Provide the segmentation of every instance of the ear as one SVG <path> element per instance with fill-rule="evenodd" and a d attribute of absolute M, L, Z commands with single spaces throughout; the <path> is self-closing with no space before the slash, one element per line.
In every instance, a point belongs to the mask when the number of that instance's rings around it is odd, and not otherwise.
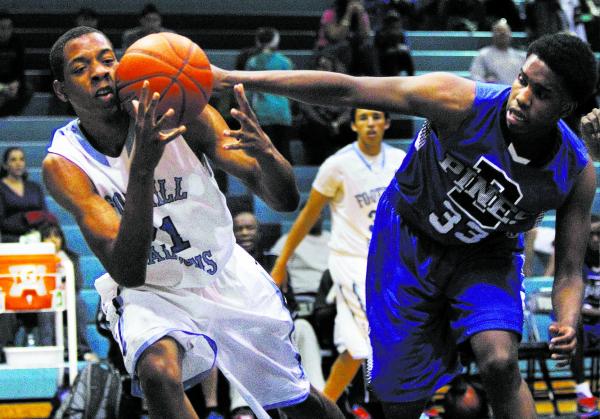
<path fill-rule="evenodd" d="M 58 80 L 54 80 L 53 83 L 53 88 L 54 92 L 59 99 L 64 102 L 68 102 L 68 97 L 64 90 L 64 83 Z"/>
<path fill-rule="evenodd" d="M 574 112 L 577 107 L 577 103 L 574 101 L 570 101 L 565 103 L 564 103 L 561 108 L 561 118 L 564 118 Z"/>
<path fill-rule="evenodd" d="M 352 121 L 350 126 L 352 130 L 352 131 L 357 132 L 357 129 L 354 121 Z"/>
<path fill-rule="evenodd" d="M 390 128 L 391 124 L 391 117 L 387 118 L 386 118 L 385 122 L 385 126 L 384 129 L 386 130 Z"/>

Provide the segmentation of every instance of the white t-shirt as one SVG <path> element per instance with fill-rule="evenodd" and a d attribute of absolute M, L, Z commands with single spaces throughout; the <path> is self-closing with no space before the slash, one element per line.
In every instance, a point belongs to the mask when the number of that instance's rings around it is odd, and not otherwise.
<path fill-rule="evenodd" d="M 343 148 L 327 159 L 320 168 L 312 186 L 315 190 L 331 199 L 330 205 L 332 217 L 331 239 L 329 243 L 330 249 L 341 254 L 367 257 L 371 231 L 379 198 L 390 182 L 406 154 L 403 150 L 383 144 L 378 156 L 371 158 L 363 154 L 358 147 L 358 143 L 354 142 Z"/>

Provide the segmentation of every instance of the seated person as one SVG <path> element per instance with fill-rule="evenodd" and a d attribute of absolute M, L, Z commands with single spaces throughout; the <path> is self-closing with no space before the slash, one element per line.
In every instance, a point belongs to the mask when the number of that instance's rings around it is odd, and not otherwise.
<path fill-rule="evenodd" d="M 147 3 L 140 13 L 139 22 L 140 25 L 124 32 L 122 39 L 122 47 L 124 51 L 127 48 L 137 40 L 154 33 L 165 32 L 173 32 L 170 30 L 162 27 L 162 18 L 156 6 L 151 3 Z"/>
<path fill-rule="evenodd" d="M 0 10 L 0 116 L 14 115 L 18 115 L 29 101 L 33 93 L 26 83 L 25 64 L 25 48 L 19 35 L 15 33 L 14 29 L 13 20 L 10 14 L 4 10 Z"/>

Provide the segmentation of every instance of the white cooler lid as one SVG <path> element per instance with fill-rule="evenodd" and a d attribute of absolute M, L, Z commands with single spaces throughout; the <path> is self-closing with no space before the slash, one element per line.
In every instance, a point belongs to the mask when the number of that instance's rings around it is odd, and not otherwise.
<path fill-rule="evenodd" d="M 56 253 L 54 244 L 47 242 L 42 242 L 40 243 L 31 243 L 27 244 L 19 243 L 0 243 L 0 256 L 11 255 L 53 255 Z"/>

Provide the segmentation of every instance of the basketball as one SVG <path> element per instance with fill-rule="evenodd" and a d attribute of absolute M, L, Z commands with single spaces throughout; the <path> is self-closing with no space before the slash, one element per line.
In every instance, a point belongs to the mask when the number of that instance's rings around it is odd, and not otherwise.
<path fill-rule="evenodd" d="M 170 108 L 174 108 L 175 114 L 166 124 L 170 127 L 188 123 L 198 115 L 208 102 L 212 91 L 212 73 L 209 60 L 203 50 L 191 40 L 178 34 L 163 32 L 146 36 L 133 43 L 125 52 L 116 71 L 117 86 L 120 100 L 125 101 L 135 98 L 139 98 L 144 80 L 149 80 L 149 92 L 159 92 L 160 98 L 156 112 L 158 116 L 163 114 Z"/>

